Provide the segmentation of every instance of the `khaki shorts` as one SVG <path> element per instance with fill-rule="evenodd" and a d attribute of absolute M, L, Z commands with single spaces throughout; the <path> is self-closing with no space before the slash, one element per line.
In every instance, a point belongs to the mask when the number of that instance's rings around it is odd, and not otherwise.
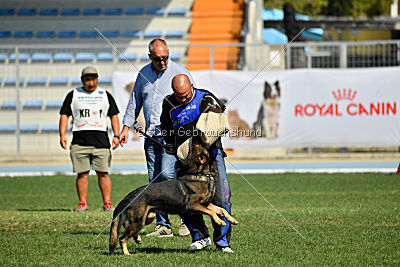
<path fill-rule="evenodd" d="M 91 164 L 95 171 L 105 172 L 109 172 L 110 168 L 111 158 L 111 153 L 110 149 L 104 148 L 96 148 L 92 146 L 82 146 L 74 144 L 75 145 L 71 145 L 70 151 L 70 155 L 73 166 L 73 172 L 77 173 L 81 173 L 90 171 Z"/>

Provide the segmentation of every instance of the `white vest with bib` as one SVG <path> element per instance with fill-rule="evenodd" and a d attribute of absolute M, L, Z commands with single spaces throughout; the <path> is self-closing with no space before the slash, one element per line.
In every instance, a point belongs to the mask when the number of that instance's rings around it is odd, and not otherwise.
<path fill-rule="evenodd" d="M 109 105 L 107 94 L 105 90 L 99 87 L 93 92 L 87 92 L 81 87 L 74 89 L 71 105 L 73 120 L 72 131 L 92 130 L 103 131 L 107 131 L 107 116 Z"/>

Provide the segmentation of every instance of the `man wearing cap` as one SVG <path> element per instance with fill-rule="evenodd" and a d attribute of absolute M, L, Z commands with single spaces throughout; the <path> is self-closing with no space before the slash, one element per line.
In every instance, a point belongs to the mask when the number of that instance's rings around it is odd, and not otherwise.
<path fill-rule="evenodd" d="M 77 173 L 76 186 L 80 203 L 79 203 L 75 211 L 88 211 L 87 203 L 88 181 L 89 172 L 91 167 L 95 170 L 98 178 L 98 182 L 104 202 L 103 211 L 112 211 L 113 207 L 111 201 L 111 181 L 108 174 L 111 160 L 110 141 L 108 135 L 107 117 L 111 118 L 111 124 L 114 135 L 112 142 L 113 149 L 117 148 L 119 144 L 119 124 L 118 115 L 119 111 L 114 99 L 110 93 L 103 89 L 97 86 L 98 80 L 98 73 L 95 67 L 89 66 L 83 69 L 81 75 L 82 86 L 75 89 L 68 93 L 64 101 L 60 111 L 59 130 L 61 147 L 67 150 L 67 139 L 65 135 L 67 129 L 69 116 L 72 116 L 72 140 L 70 148 L 70 155 L 73 166 L 73 171 Z"/>
<path fill-rule="evenodd" d="M 175 75 L 182 74 L 186 74 L 193 84 L 194 82 L 188 70 L 169 59 L 169 50 L 165 41 L 161 39 L 153 39 L 148 46 L 150 63 L 143 67 L 138 74 L 123 120 L 123 127 L 120 136 L 121 147 L 128 141 L 128 129 L 136 124 L 136 119 L 142 107 L 145 120 L 145 132 L 160 142 L 164 142 L 161 132 L 160 123 L 162 104 L 164 97 L 172 93 L 171 84 L 172 79 Z M 176 159 L 174 155 L 168 155 L 165 150 L 158 144 L 146 137 L 144 144 L 149 180 L 150 183 L 154 182 L 158 182 L 175 178 L 175 169 Z M 163 237 L 172 237 L 173 235 L 170 222 L 167 214 L 163 214 L 156 212 L 156 227 L 154 231 L 146 236 Z M 179 235 L 183 236 L 189 234 L 187 227 L 181 222 Z"/>

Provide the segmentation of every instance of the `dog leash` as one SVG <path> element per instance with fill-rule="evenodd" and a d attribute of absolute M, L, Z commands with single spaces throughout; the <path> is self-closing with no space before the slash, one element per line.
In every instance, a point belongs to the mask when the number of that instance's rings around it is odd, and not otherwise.
<path fill-rule="evenodd" d="M 153 137 L 150 136 L 143 131 L 138 127 L 132 126 L 133 129 L 147 138 L 148 138 L 160 146 L 166 149 L 171 149 L 171 147 L 165 144 L 164 144 L 157 140 Z"/>

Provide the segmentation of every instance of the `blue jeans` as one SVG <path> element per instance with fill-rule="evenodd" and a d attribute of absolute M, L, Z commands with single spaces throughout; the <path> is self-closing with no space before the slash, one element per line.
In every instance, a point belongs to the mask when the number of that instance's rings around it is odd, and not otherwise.
<path fill-rule="evenodd" d="M 176 162 L 176 158 L 174 155 L 170 155 L 165 152 L 165 149 L 148 138 L 146 138 L 144 143 L 144 147 L 147 165 L 149 181 L 155 183 L 163 181 L 172 179 L 176 177 L 175 168 Z M 171 224 L 168 218 L 168 215 L 156 212 L 156 225 L 163 225 L 171 228 Z M 165 143 L 161 136 L 154 136 L 154 138 L 162 143 Z"/>

